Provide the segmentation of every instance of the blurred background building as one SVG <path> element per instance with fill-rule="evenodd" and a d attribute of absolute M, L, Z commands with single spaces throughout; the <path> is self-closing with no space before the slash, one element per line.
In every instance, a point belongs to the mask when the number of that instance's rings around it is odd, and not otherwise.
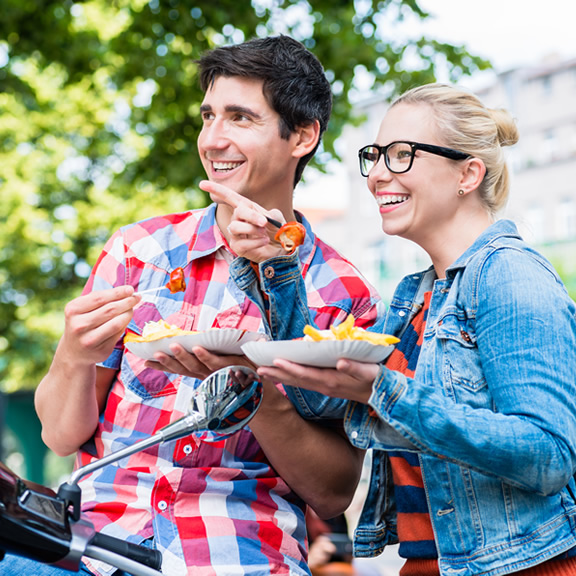
<path fill-rule="evenodd" d="M 518 68 L 497 74 L 493 83 L 474 91 L 489 107 L 509 109 L 517 122 L 520 134 L 519 143 L 507 150 L 511 176 L 511 195 L 507 206 L 500 216 L 513 219 L 526 239 L 548 257 L 560 271 L 574 298 L 576 287 L 576 59 L 564 60 L 549 58 L 535 66 Z M 382 99 L 374 98 L 358 103 L 357 113 L 366 119 L 357 127 L 348 127 L 342 138 L 342 164 L 336 167 L 333 174 L 311 180 L 297 192 L 296 204 L 314 223 L 317 233 L 357 265 L 378 289 L 385 300 L 389 299 L 399 279 L 406 274 L 428 266 L 429 260 L 418 247 L 399 238 L 387 237 L 382 233 L 378 210 L 358 169 L 357 150 L 375 139 L 386 105 Z"/>
<path fill-rule="evenodd" d="M 496 75 L 495 80 L 484 87 L 472 90 L 491 108 L 507 108 L 516 120 L 521 138 L 515 146 L 507 149 L 511 178 L 511 191 L 509 203 L 500 216 L 510 218 L 516 222 L 523 236 L 550 259 L 561 274 L 572 295 L 576 299 L 576 59 L 549 58 L 535 66 L 516 68 Z M 383 234 L 379 212 L 363 177 L 359 174 L 357 150 L 374 140 L 387 106 L 383 99 L 373 98 L 357 104 L 357 113 L 366 119 L 357 127 L 348 127 L 341 140 L 343 162 L 335 167 L 331 175 L 312 178 L 297 192 L 296 204 L 314 224 L 316 232 L 359 267 L 366 276 L 377 288 L 385 301 L 390 299 L 398 282 L 404 275 L 428 267 L 429 260 L 425 253 L 413 243 Z M 397 546 L 388 547 L 379 558 L 356 560 L 361 575 L 397 576 L 404 560 L 397 556 Z M 362 506 L 369 476 L 365 472 L 354 502 L 347 513 L 350 525 L 355 526 Z"/>

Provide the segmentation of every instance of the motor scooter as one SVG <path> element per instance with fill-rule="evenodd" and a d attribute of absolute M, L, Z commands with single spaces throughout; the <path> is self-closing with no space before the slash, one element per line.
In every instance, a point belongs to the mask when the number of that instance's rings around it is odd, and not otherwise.
<path fill-rule="evenodd" d="M 202 382 L 194 393 L 188 413 L 180 419 L 166 426 L 150 437 L 108 455 L 74 471 L 68 480 L 61 485 L 56 493 L 48 488 L 23 480 L 0 462 L 0 560 L 6 552 L 23 556 L 77 573 L 83 556 L 103 561 L 135 576 L 161 576 L 161 556 L 159 551 L 96 532 L 93 524 L 81 516 L 81 490 L 78 483 L 84 476 L 142 450 L 195 433 L 201 433 L 204 440 L 218 440 L 226 438 L 243 428 L 254 416 L 260 405 L 262 397 L 262 383 L 256 372 L 244 366 L 231 366 L 215 372 Z"/>

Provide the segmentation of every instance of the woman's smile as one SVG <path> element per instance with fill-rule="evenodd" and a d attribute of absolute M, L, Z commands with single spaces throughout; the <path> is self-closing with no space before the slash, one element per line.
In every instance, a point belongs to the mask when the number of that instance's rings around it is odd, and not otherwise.
<path fill-rule="evenodd" d="M 409 195 L 405 194 L 395 193 L 385 193 L 376 193 L 376 200 L 379 207 L 381 213 L 389 212 L 393 210 L 405 202 L 409 199 Z"/>

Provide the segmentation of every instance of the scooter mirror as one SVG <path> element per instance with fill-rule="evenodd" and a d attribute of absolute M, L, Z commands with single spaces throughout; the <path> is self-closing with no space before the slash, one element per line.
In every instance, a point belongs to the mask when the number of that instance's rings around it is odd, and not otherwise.
<path fill-rule="evenodd" d="M 182 418 L 166 426 L 152 436 L 93 462 L 75 471 L 67 482 L 61 485 L 57 495 L 47 489 L 29 486 L 0 462 L 0 561 L 6 550 L 76 572 L 83 554 L 108 562 L 110 549 L 100 550 L 90 544 L 94 535 L 94 528 L 89 522 L 80 519 L 81 492 L 78 483 L 81 478 L 94 471 L 144 449 L 170 440 L 174 440 L 193 433 L 207 435 L 206 439 L 221 440 L 239 431 L 252 419 L 261 404 L 263 387 L 259 375 L 248 367 L 232 366 L 217 371 L 200 383 L 193 395 L 189 413 Z M 145 566 L 140 566 L 138 573 L 132 570 L 133 566 L 119 554 L 115 554 L 116 566 L 136 574 L 161 574 Z"/>
<path fill-rule="evenodd" d="M 231 366 L 219 370 L 213 373 L 200 384 L 193 395 L 190 409 L 187 415 L 161 429 L 157 434 L 162 435 L 162 441 L 177 439 L 192 433 L 200 436 L 203 441 L 216 441 L 225 439 L 238 431 L 248 424 L 258 409 L 262 398 L 262 383 L 257 373 L 251 369 L 243 366 Z"/>
<path fill-rule="evenodd" d="M 193 396 L 191 409 L 189 417 L 193 418 L 198 417 L 197 421 L 191 424 L 191 432 L 197 432 L 201 434 L 203 440 L 222 440 L 237 432 L 248 424 L 258 409 L 262 398 L 262 383 L 257 373 L 251 369 L 243 366 L 232 366 L 217 371 L 204 380 Z M 166 432 L 172 425 L 169 425 L 165 428 Z"/>
<path fill-rule="evenodd" d="M 244 366 L 229 366 L 213 373 L 200 384 L 194 393 L 189 413 L 180 419 L 166 426 L 150 437 L 104 457 L 76 470 L 65 485 L 60 486 L 59 495 L 70 501 L 78 501 L 78 496 L 71 496 L 70 487 L 76 485 L 82 477 L 109 464 L 148 448 L 168 441 L 178 439 L 193 433 L 200 434 L 203 440 L 222 440 L 237 432 L 249 422 L 257 411 L 261 403 L 263 386 L 259 376 L 254 370 Z"/>

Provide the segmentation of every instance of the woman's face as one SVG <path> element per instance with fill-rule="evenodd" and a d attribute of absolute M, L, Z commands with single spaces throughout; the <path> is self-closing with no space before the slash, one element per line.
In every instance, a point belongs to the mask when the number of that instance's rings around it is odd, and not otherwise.
<path fill-rule="evenodd" d="M 386 234 L 399 236 L 414 241 L 426 250 L 429 242 L 433 242 L 455 224 L 456 216 L 462 200 L 458 194 L 461 172 L 464 162 L 452 160 L 417 149 L 410 171 L 400 174 L 392 173 L 388 169 L 382 156 L 369 173 L 368 180 L 369 189 L 377 201 L 382 221 L 382 229 Z M 375 143 L 384 146 L 396 141 L 408 141 L 441 146 L 447 146 L 441 139 L 435 124 L 432 107 L 426 105 L 398 104 L 390 109 L 383 120 Z"/>

